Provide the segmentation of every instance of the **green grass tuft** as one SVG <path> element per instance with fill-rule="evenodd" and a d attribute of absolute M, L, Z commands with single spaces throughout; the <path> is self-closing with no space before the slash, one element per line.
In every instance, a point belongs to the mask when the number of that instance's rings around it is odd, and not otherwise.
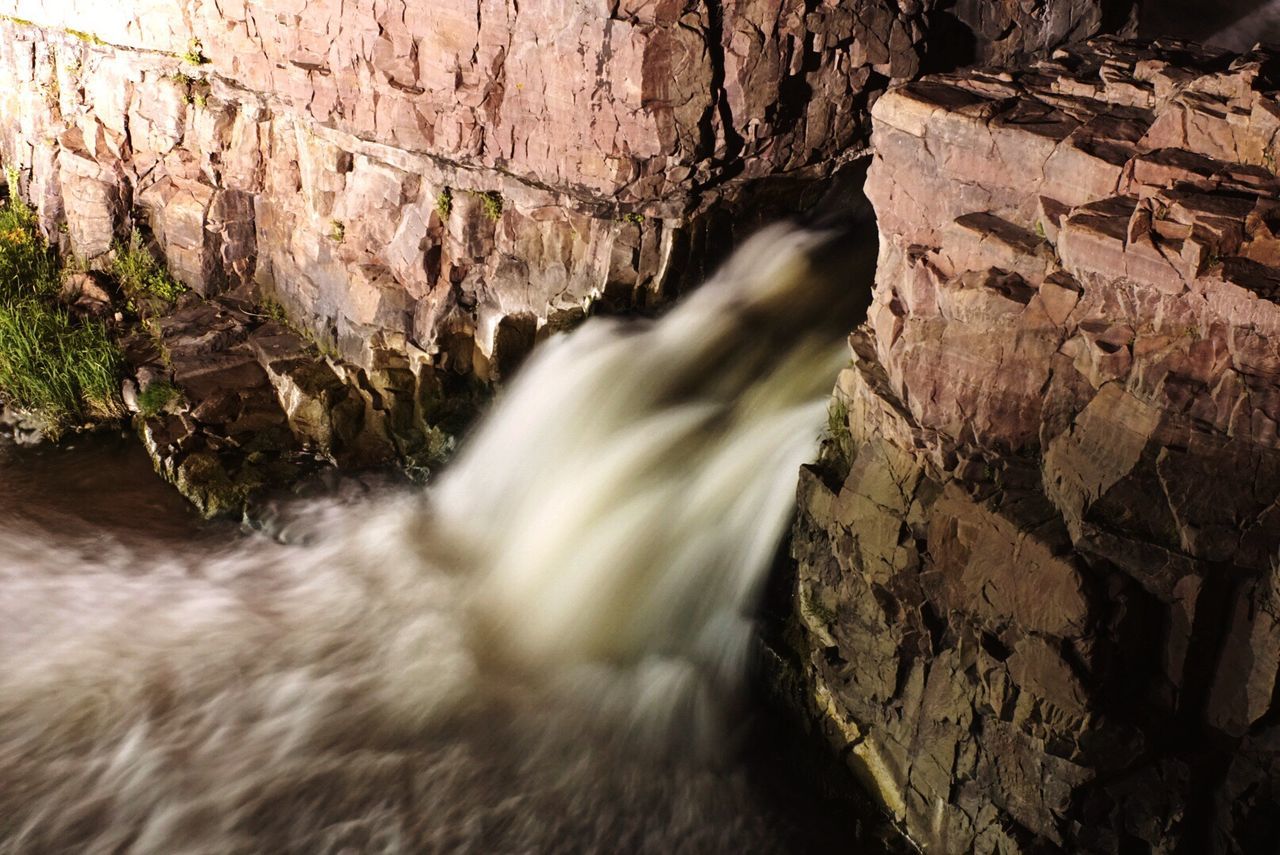
<path fill-rule="evenodd" d="M 57 429 L 88 419 L 119 416 L 122 412 L 118 396 L 121 356 L 101 322 L 76 322 L 66 311 L 33 299 L 0 303 L 0 392 L 20 408 L 41 414 Z"/>
<path fill-rule="evenodd" d="M 452 190 L 446 187 L 437 195 L 435 209 L 442 220 L 447 220 L 451 214 L 453 203 Z"/>
<path fill-rule="evenodd" d="M 135 229 L 127 242 L 116 244 L 111 270 L 112 274 L 118 282 L 128 302 L 128 308 L 136 314 L 148 315 L 168 308 L 188 290 L 174 278 L 151 254 L 141 233 Z"/>
<path fill-rule="evenodd" d="M 59 291 L 59 272 L 55 258 L 37 231 L 35 213 L 18 195 L 18 173 L 12 167 L 8 172 L 9 200 L 0 206 L 0 302 L 6 303 L 29 298 L 55 300 Z"/>
<path fill-rule="evenodd" d="M 19 196 L 16 172 L 9 170 L 10 198 L 0 207 L 0 395 L 19 408 L 41 414 L 55 432 L 88 419 L 120 416 L 123 411 L 119 396 L 119 380 L 123 359 L 102 322 L 75 318 L 57 302 L 60 289 L 60 273 L 56 259 L 38 231 L 34 212 Z"/>
<path fill-rule="evenodd" d="M 260 303 L 259 310 L 260 315 L 271 321 L 287 327 L 292 327 L 292 323 L 284 307 L 277 301 L 270 298 L 266 298 Z"/>
<path fill-rule="evenodd" d="M 487 192 L 476 192 L 475 194 L 480 200 L 483 211 L 486 217 L 492 221 L 497 222 L 501 217 L 504 210 L 504 199 L 500 193 L 493 191 Z"/>
<path fill-rule="evenodd" d="M 834 463 L 842 477 L 848 472 L 856 455 L 856 449 L 849 427 L 849 411 L 846 403 L 837 396 L 833 400 L 828 409 L 827 428 L 825 434 L 825 447 L 827 459 Z"/>
<path fill-rule="evenodd" d="M 150 384 L 138 394 L 137 401 L 139 410 L 145 418 L 151 418 L 165 411 L 169 406 L 183 397 L 181 390 L 172 383 L 165 381 L 157 381 Z"/>
<path fill-rule="evenodd" d="M 199 39 L 192 38 L 189 42 L 187 51 L 181 55 L 181 59 L 188 64 L 195 66 L 203 65 L 208 63 L 209 59 L 204 55 L 202 43 Z"/>

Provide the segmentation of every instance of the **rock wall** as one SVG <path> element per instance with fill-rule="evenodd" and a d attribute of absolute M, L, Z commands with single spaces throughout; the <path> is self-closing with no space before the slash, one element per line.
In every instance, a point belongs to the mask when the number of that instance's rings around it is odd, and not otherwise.
<path fill-rule="evenodd" d="M 1184 47 L 1100 40 L 1019 70 L 934 76 L 892 91 L 875 104 L 875 158 L 867 185 L 881 228 L 880 271 L 868 325 L 852 338 L 854 364 L 841 376 L 827 463 L 804 474 L 796 541 L 800 612 L 813 701 L 831 736 L 913 838 L 932 852 L 1273 852 L 1280 827 L 1280 184 L 1280 62 L 1267 52 L 1234 57 Z"/>
<path fill-rule="evenodd" d="M 381 350 L 488 379 L 530 347 L 540 331 L 570 322 L 597 300 L 629 308 L 658 302 L 700 276 L 741 230 L 815 204 L 831 175 L 864 149 L 867 106 L 891 79 L 975 59 L 998 61 L 1095 32 L 1133 4 L 1083 0 L 973 2 L 870 0 L 815 4 L 795 0 L 576 0 L 562 3 L 495 0 L 126 0 L 0 0 L 0 154 L 21 169 L 48 229 L 72 253 L 94 263 L 139 220 L 150 225 L 176 274 L 202 295 L 254 286 L 358 365 L 376 364 Z"/>

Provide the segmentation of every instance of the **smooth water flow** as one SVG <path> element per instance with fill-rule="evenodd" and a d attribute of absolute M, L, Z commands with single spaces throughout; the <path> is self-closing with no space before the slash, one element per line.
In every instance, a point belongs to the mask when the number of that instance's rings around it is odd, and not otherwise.
<path fill-rule="evenodd" d="M 45 526 L 13 513 L 33 491 L 16 462 L 0 461 L 0 627 L 0 852 L 79 852 L 790 851 L 805 847 L 805 831 L 758 794 L 733 745 L 756 597 L 792 511 L 797 468 L 815 452 L 829 390 L 868 290 L 870 258 L 855 264 L 828 236 L 775 228 L 751 240 L 715 279 L 658 322 L 595 321 L 543 347 L 505 394 L 443 480 L 427 492 L 389 492 L 355 501 L 332 499 L 291 507 L 279 542 L 259 536 L 192 542 L 128 537 L 87 524 Z"/>

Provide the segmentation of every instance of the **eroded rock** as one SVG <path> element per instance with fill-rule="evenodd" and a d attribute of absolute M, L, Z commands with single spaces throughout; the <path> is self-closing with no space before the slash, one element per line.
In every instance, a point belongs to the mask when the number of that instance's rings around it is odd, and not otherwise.
<path fill-rule="evenodd" d="M 146 322 L 154 337 L 138 333 L 127 348 L 138 380 L 132 409 L 140 411 L 135 423 L 157 469 L 208 516 L 240 512 L 266 490 L 285 487 L 332 463 L 365 466 L 408 458 L 418 449 L 413 445 L 414 409 L 407 406 L 406 425 L 392 424 L 388 413 L 373 408 L 345 367 L 320 355 L 314 344 L 250 304 L 226 296 L 207 301 L 190 294 L 169 314 Z M 163 389 L 163 394 L 147 396 L 152 387 Z"/>
<path fill-rule="evenodd" d="M 1264 51 L 1238 57 L 1177 44 L 1151 45 L 1104 39 L 1013 71 L 939 75 L 893 90 L 876 103 L 875 157 L 868 186 L 883 236 L 875 302 L 836 393 L 848 423 L 826 466 L 805 475 L 795 547 L 815 709 L 910 835 L 930 851 L 1269 852 L 1279 831 L 1276 677 L 1280 667 L 1274 584 L 1280 565 L 1280 258 L 1274 252 L 1280 88 L 1276 58 Z"/>
<path fill-rule="evenodd" d="M 88 261 L 102 257 L 144 217 L 178 278 L 206 297 L 253 284 L 354 364 L 369 369 L 387 349 L 410 357 L 412 371 L 425 366 L 484 377 L 510 370 L 512 348 L 527 348 L 533 335 L 599 301 L 630 308 L 653 306 L 700 279 L 741 233 L 814 204 L 830 176 L 866 149 L 868 105 L 892 79 L 979 59 L 1001 60 L 1097 32 L 1117 4 L 1093 0 L 1033 0 L 963 3 L 862 0 L 841 5 L 740 0 L 724 3 L 617 2 L 497 3 L 462 0 L 343 4 L 328 0 L 288 2 L 2 0 L 0 124 L 8 130 L 1 148 L 5 163 L 20 166 L 51 235 L 66 224 L 65 247 Z"/>

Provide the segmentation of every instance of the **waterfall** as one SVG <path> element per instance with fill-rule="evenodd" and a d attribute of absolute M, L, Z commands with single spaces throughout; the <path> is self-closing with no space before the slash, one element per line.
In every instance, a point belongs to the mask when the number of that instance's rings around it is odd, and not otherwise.
<path fill-rule="evenodd" d="M 544 345 L 522 370 L 442 479 L 425 492 L 398 491 L 354 502 L 334 498 L 293 506 L 280 541 L 252 535 L 218 548 L 61 537 L 0 521 L 0 852 L 513 851 L 786 851 L 765 814 L 749 809 L 751 789 L 723 758 L 723 735 L 732 730 L 758 592 L 792 512 L 797 468 L 815 453 L 830 387 L 869 293 L 871 259 L 832 234 L 773 227 L 750 240 L 714 278 L 658 321 L 599 319 Z"/>
<path fill-rule="evenodd" d="M 1205 38 L 1207 44 L 1237 52 L 1247 52 L 1260 42 L 1265 43 L 1274 41 L 1280 33 L 1280 2 L 1269 1 L 1257 4 L 1255 8 L 1233 23 Z"/>

